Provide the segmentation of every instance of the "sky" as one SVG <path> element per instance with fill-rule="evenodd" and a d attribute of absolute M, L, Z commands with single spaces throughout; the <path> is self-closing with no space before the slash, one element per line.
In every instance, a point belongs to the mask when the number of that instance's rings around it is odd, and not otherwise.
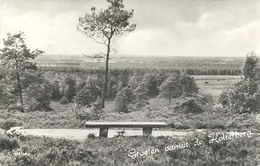
<path fill-rule="evenodd" d="M 126 10 L 134 9 L 134 15 L 130 22 L 137 25 L 136 30 L 117 39 L 113 44 L 113 48 L 117 50 L 117 54 L 152 56 L 209 56 L 242 57 L 254 50 L 259 56 L 260 52 L 260 0 L 124 0 Z M 105 46 L 98 44 L 77 30 L 78 21 L 79 17 L 83 16 L 87 13 L 90 13 L 90 9 L 93 5 L 98 9 L 105 9 L 108 4 L 106 0 L 1 0 L 0 21 L 0 47 L 2 47 L 2 38 L 6 38 L 6 33 L 16 33 L 20 31 L 24 32 L 26 36 L 26 43 L 32 49 L 39 49 L 44 50 L 46 54 L 76 55 L 87 54 L 92 54 L 100 52 L 105 52 Z"/>

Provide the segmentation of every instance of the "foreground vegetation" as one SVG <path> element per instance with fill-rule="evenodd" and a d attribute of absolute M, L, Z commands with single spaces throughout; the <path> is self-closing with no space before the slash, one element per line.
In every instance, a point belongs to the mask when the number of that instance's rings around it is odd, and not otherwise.
<path fill-rule="evenodd" d="M 22 136 L 14 138 L 9 138 L 0 134 L 0 145 L 5 145 L 0 147 L 0 165 L 25 166 L 33 166 L 38 165 L 45 166 L 60 166 L 64 165 L 75 166 L 91 165 L 95 166 L 104 165 L 110 166 L 137 165 L 175 165 L 214 166 L 218 165 L 227 166 L 249 165 L 251 166 L 256 165 L 259 160 L 259 156 L 258 155 L 260 148 L 259 138 L 254 135 L 250 137 L 248 136 L 226 140 L 219 142 L 210 142 L 208 135 L 201 135 L 195 134 L 182 139 L 176 139 L 168 137 L 160 137 L 156 138 L 152 137 L 121 137 L 101 139 L 99 138 L 91 138 L 87 139 L 83 142 L 72 141 L 63 139 L 56 139 L 44 137 L 42 138 L 30 136 Z M 185 144 L 189 146 L 176 149 L 166 150 L 165 147 Z M 204 141 L 203 145 L 194 146 L 197 140 Z M 152 149 L 157 149 L 156 153 L 145 153 L 146 150 L 150 150 Z M 134 148 L 139 154 L 133 153 Z"/>

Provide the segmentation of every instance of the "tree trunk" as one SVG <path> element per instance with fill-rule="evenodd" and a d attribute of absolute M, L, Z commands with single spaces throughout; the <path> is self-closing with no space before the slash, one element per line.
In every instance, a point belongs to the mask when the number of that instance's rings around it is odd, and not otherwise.
<path fill-rule="evenodd" d="M 105 108 L 106 92 L 107 90 L 108 77 L 109 63 L 110 45 L 110 40 L 112 39 L 108 39 L 107 51 L 106 60 L 105 73 L 105 77 L 103 86 L 102 95 L 102 108 Z"/>
<path fill-rule="evenodd" d="M 169 106 L 171 103 L 172 93 L 172 89 L 170 87 L 169 92 L 170 90 L 169 99 Z"/>
<path fill-rule="evenodd" d="M 20 75 L 18 71 L 17 72 L 17 77 L 18 89 L 20 101 L 21 106 L 23 106 L 23 101 L 22 90 L 20 80 Z"/>
<path fill-rule="evenodd" d="M 23 99 L 22 90 L 20 78 L 19 68 L 18 63 L 19 63 L 17 59 L 16 52 L 15 55 L 15 62 L 16 72 L 16 76 L 18 87 L 17 86 L 18 90 L 20 101 L 21 106 L 23 106 Z"/>

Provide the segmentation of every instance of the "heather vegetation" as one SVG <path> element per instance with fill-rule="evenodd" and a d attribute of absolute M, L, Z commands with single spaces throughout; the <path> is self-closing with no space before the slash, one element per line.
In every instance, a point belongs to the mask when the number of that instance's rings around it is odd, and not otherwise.
<path fill-rule="evenodd" d="M 258 159 L 258 151 L 260 147 L 259 140 L 258 138 L 253 136 L 249 137 L 247 136 L 219 142 L 210 142 L 208 135 L 195 134 L 186 137 L 182 139 L 166 137 L 119 137 L 103 139 L 96 138 L 92 136 L 87 139 L 83 142 L 74 141 L 63 139 L 56 139 L 44 137 L 22 136 L 17 136 L 13 138 L 9 138 L 0 134 L 0 165 L 25 166 L 32 166 L 39 165 L 44 166 L 51 165 L 56 166 L 69 165 L 78 166 L 91 165 L 95 166 L 104 165 L 110 166 L 135 165 L 191 165 L 205 165 L 210 166 L 221 165 L 225 166 L 236 165 L 257 165 Z M 188 145 L 188 147 L 167 151 L 164 149 L 167 147 L 184 144 L 184 143 Z M 148 154 L 144 152 L 150 149 L 158 149 L 156 154 Z M 195 146 L 197 140 L 204 141 L 202 145 Z M 135 149 L 139 154 L 134 154 L 128 152 L 132 149 Z"/>

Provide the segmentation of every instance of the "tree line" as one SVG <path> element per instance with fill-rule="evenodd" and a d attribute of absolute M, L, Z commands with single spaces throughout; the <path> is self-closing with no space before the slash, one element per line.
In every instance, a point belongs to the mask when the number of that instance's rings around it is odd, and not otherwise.
<path fill-rule="evenodd" d="M 187 71 L 187 74 L 192 75 L 239 75 L 241 74 L 241 70 L 239 69 L 231 69 L 227 68 L 215 69 L 210 69 L 210 67 L 208 67 L 208 69 L 201 70 L 197 69 L 189 69 L 185 70 Z"/>

